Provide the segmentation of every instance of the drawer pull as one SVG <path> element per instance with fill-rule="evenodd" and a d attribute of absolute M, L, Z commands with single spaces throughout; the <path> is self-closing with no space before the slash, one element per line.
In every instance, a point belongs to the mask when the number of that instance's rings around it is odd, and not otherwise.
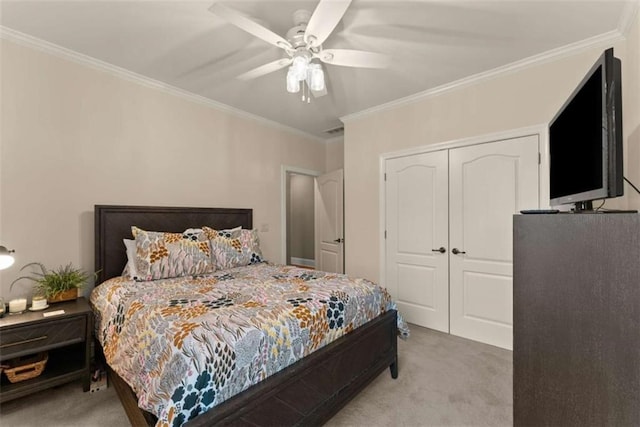
<path fill-rule="evenodd" d="M 48 338 L 47 335 L 44 335 L 39 337 L 20 341 L 12 343 L 0 345 L 0 349 L 15 346 L 34 342 L 44 340 Z"/>

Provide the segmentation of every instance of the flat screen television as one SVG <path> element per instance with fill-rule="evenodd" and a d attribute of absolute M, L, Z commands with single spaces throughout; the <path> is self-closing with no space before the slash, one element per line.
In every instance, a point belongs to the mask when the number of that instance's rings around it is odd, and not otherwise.
<path fill-rule="evenodd" d="M 576 211 L 591 210 L 593 200 L 610 198 L 623 195 L 622 103 L 621 84 L 621 61 L 614 57 L 613 47 L 603 53 L 552 120 L 549 129 L 550 172 L 550 203 L 555 206 L 574 203 Z"/>

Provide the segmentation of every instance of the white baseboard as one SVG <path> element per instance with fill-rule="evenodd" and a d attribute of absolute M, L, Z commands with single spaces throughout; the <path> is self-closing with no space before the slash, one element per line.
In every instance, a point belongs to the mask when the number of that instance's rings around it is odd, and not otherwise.
<path fill-rule="evenodd" d="M 314 267 L 315 269 L 315 260 L 313 259 L 299 258 L 295 257 L 291 257 L 291 264 L 309 267 Z"/>

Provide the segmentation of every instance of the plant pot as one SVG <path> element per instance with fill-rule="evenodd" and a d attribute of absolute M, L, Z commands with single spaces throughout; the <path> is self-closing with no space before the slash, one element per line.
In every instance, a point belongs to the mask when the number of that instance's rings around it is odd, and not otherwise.
<path fill-rule="evenodd" d="M 74 300 L 78 298 L 78 290 L 77 288 L 73 288 L 56 294 L 53 296 L 48 298 L 48 303 L 53 303 L 65 301 Z"/>

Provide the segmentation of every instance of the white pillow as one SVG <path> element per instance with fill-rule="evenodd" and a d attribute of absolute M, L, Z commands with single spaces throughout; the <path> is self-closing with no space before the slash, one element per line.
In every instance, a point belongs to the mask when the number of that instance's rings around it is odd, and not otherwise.
<path fill-rule="evenodd" d="M 136 252 L 137 250 L 136 245 L 136 241 L 133 239 L 123 239 L 126 249 L 127 259 L 127 263 L 123 272 L 122 275 L 130 278 L 135 280 L 139 276 L 136 268 Z"/>

